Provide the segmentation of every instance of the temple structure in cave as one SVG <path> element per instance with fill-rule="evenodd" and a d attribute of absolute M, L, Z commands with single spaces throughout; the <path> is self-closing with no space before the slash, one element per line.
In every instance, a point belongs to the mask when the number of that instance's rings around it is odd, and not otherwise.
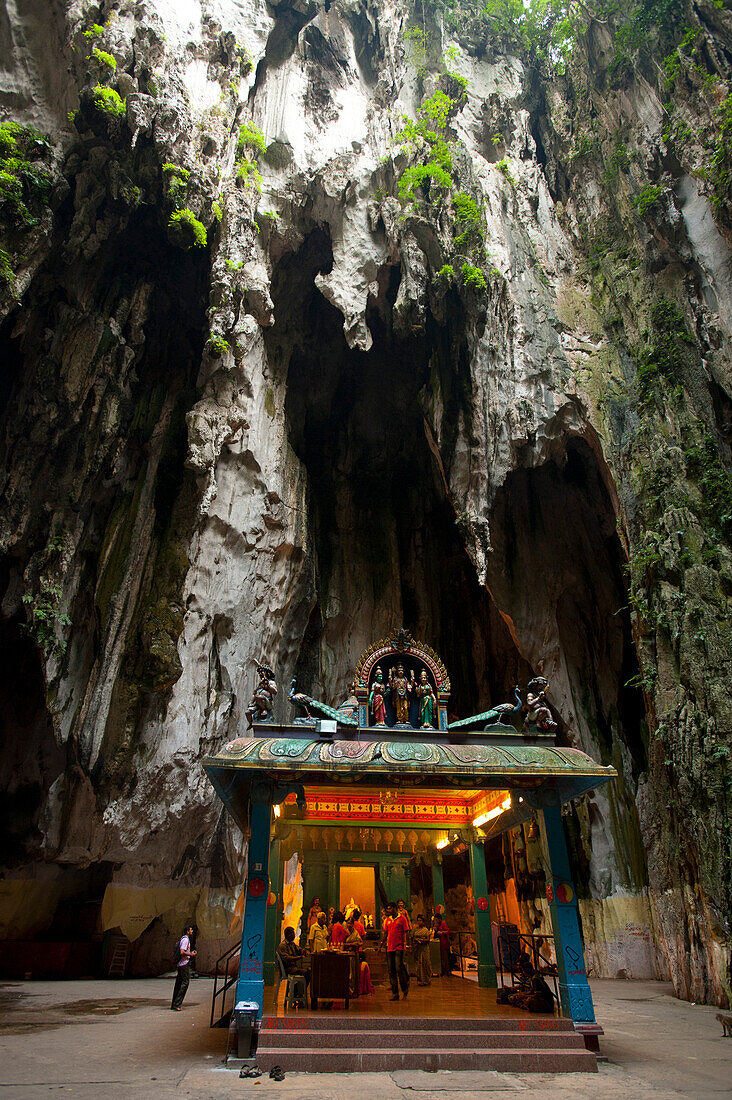
<path fill-rule="evenodd" d="M 446 872 L 461 885 L 449 908 L 461 971 L 484 988 L 494 987 L 505 959 L 505 929 L 511 929 L 519 951 L 535 959 L 540 968 L 556 978 L 561 1013 L 589 1032 L 596 1027 L 562 822 L 562 806 L 617 775 L 613 767 L 599 765 L 582 751 L 555 745 L 556 723 L 546 696 L 547 681 L 539 675 L 529 680 L 525 701 L 517 685 L 514 701 L 475 716 L 450 720 L 450 678 L 438 654 L 403 630 L 396 630 L 386 639 L 368 647 L 359 659 L 349 696 L 337 709 L 290 688 L 290 699 L 298 713 L 289 725 L 275 724 L 269 703 L 277 688 L 274 671 L 262 665 L 250 710 L 254 728 L 203 763 L 221 799 L 250 842 L 236 1002 L 254 1004 L 260 1018 L 265 1010 L 265 987 L 276 980 L 275 950 L 288 924 L 304 937 L 313 900 L 325 911 L 359 907 L 367 927 L 379 936 L 387 904 L 403 901 L 412 919 L 446 913 Z"/>

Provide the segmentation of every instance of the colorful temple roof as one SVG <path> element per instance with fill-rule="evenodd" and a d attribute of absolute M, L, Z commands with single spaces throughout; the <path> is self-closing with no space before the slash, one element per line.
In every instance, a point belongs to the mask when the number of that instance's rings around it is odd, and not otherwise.
<path fill-rule="evenodd" d="M 239 738 L 227 744 L 222 752 L 204 760 L 204 767 L 216 790 L 236 820 L 242 821 L 250 782 L 259 779 L 292 784 L 390 784 L 471 790 L 507 787 L 524 795 L 528 803 L 539 796 L 563 803 L 611 779 L 617 774 L 613 767 L 599 765 L 578 749 L 541 745 L 450 744 L 391 740 L 372 741 L 307 739 L 278 736 L 272 737 Z"/>

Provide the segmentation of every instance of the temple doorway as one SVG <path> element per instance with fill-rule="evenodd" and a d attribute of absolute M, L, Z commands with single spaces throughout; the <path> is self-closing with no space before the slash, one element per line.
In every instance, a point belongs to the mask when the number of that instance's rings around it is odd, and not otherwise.
<path fill-rule="evenodd" d="M 374 918 L 375 906 L 376 883 L 374 866 L 352 865 L 340 865 L 339 872 L 339 910 L 347 916 L 349 909 L 357 908 L 363 916 Z"/>

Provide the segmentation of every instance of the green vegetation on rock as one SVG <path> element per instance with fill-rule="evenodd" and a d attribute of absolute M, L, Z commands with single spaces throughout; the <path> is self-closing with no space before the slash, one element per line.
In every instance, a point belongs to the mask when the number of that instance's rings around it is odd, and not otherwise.
<path fill-rule="evenodd" d="M 70 617 L 60 608 L 63 594 L 60 585 L 49 583 L 44 585 L 37 594 L 26 593 L 22 598 L 27 609 L 28 621 L 28 629 L 43 652 L 49 656 L 60 656 L 65 652 L 66 642 L 59 634 L 60 629 L 70 625 Z"/>
<path fill-rule="evenodd" d="M 639 393 L 641 400 L 647 402 L 658 396 L 656 381 L 662 379 L 674 387 L 682 381 L 682 372 L 688 349 L 694 342 L 688 331 L 683 313 L 675 303 L 666 298 L 661 298 L 654 303 L 650 311 L 651 329 L 649 336 L 649 346 L 640 353 L 637 358 Z"/>
<path fill-rule="evenodd" d="M 481 292 L 487 290 L 487 283 L 482 269 L 470 264 L 464 263 L 461 268 L 464 284 L 473 289 Z"/>
<path fill-rule="evenodd" d="M 93 88 L 93 104 L 95 109 L 99 114 L 118 119 L 125 117 L 126 111 L 125 103 L 115 89 L 108 88 L 98 84 Z"/>
<path fill-rule="evenodd" d="M 252 120 L 247 120 L 240 127 L 236 153 L 237 181 L 245 188 L 252 187 L 261 192 L 261 176 L 258 165 L 259 158 L 267 152 L 267 143 L 263 134 Z"/>
<path fill-rule="evenodd" d="M 116 59 L 109 53 L 94 47 L 91 56 L 101 65 L 107 68 L 113 72 L 116 71 L 117 66 Z"/>
<path fill-rule="evenodd" d="M 633 204 L 638 214 L 642 217 L 657 204 L 665 191 L 665 187 L 658 185 L 659 186 L 648 185 L 641 190 L 633 200 Z"/>
<path fill-rule="evenodd" d="M 9 231 L 26 230 L 38 224 L 40 212 L 48 206 L 52 185 L 52 174 L 42 161 L 50 156 L 51 146 L 44 136 L 31 127 L 8 122 L 0 125 L 0 228 Z M 12 262 L 6 250 L 1 275 L 6 282 L 12 279 Z"/>
<path fill-rule="evenodd" d="M 185 208 L 173 212 L 170 216 L 168 224 L 172 241 L 181 248 L 188 249 L 192 247 L 205 247 L 207 243 L 207 233 L 204 225 L 198 220 L 190 209 Z"/>
<path fill-rule="evenodd" d="M 164 184 L 165 196 L 171 202 L 175 209 L 183 208 L 187 194 L 191 171 L 168 162 L 163 164 L 162 169 Z"/>

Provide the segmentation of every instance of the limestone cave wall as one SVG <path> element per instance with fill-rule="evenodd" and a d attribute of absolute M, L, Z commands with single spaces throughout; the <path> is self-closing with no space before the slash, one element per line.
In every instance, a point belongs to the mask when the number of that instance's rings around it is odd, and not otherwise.
<path fill-rule="evenodd" d="M 0 625 L 4 868 L 0 888 L 0 934 L 13 940 L 57 935 L 62 907 L 95 899 L 101 925 L 134 939 L 138 970 L 163 964 L 170 930 L 193 914 L 201 928 L 202 964 L 227 942 L 247 846 L 223 816 L 200 768 L 201 757 L 242 732 L 256 659 L 278 669 L 280 718 L 293 674 L 303 690 L 339 702 L 363 647 L 402 624 L 439 650 L 452 676 L 454 711 L 464 716 L 503 700 L 543 662 L 563 740 L 618 768 L 618 782 L 579 801 L 567 817 L 588 953 L 595 974 L 671 977 L 680 996 L 729 1004 L 732 894 L 729 683 L 731 334 L 732 15 L 725 0 L 640 0 L 620 13 L 607 3 L 555 6 L 566 23 L 433 0 L 241 0 L 54 2 L 42 14 L 31 4 L 0 5 L 0 317 Z"/>

